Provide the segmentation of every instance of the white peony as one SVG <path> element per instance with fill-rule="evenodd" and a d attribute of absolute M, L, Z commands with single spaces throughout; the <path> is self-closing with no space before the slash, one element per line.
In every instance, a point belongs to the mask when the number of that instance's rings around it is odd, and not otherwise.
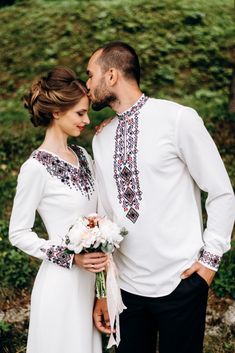
<path fill-rule="evenodd" d="M 120 233 L 121 229 L 115 223 L 111 221 L 106 218 L 103 218 L 99 223 L 100 230 L 102 234 L 103 242 L 101 243 L 108 242 L 109 244 L 113 244 L 117 249 L 119 246 L 119 244 L 123 239 L 122 235 Z"/>
<path fill-rule="evenodd" d="M 120 234 L 122 230 L 114 223 L 105 217 L 102 218 L 96 214 L 92 214 L 87 217 L 80 217 L 70 229 L 68 233 L 65 238 L 65 242 L 69 250 L 73 251 L 77 254 L 86 249 L 92 248 L 97 249 L 100 245 L 102 251 L 110 253 L 114 251 L 114 249 L 119 247 L 119 243 L 123 240 L 123 236 Z"/>

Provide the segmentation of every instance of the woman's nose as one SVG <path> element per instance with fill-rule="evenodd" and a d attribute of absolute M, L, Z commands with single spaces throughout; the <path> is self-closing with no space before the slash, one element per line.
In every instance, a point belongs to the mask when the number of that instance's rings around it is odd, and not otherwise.
<path fill-rule="evenodd" d="M 90 124 L 90 120 L 88 115 L 86 114 L 83 119 L 83 123 L 87 125 Z"/>

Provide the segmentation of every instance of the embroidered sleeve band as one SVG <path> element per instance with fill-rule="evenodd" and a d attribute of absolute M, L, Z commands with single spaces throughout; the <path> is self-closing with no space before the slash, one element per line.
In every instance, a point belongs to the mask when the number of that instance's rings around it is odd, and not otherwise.
<path fill-rule="evenodd" d="M 221 256 L 213 254 L 208 251 L 204 250 L 202 250 L 198 261 L 207 267 L 215 271 L 217 271 L 219 267 L 221 260 Z"/>
<path fill-rule="evenodd" d="M 41 251 L 45 253 L 46 257 L 47 260 L 52 262 L 62 267 L 70 269 L 72 267 L 73 259 L 74 254 L 70 254 L 66 252 L 67 248 L 63 246 L 53 245 L 52 246 L 46 249 L 45 248 L 41 248 Z"/>

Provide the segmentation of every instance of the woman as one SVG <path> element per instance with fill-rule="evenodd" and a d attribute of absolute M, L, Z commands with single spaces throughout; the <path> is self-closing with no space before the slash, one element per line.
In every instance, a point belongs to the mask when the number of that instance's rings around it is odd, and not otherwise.
<path fill-rule="evenodd" d="M 104 270 L 108 257 L 102 253 L 82 254 L 73 255 L 67 253 L 63 240 L 70 227 L 80 215 L 87 215 L 96 211 L 97 197 L 91 159 L 84 148 L 77 146 L 67 146 L 67 140 L 69 136 L 78 137 L 89 121 L 88 115 L 89 103 L 86 86 L 76 78 L 74 72 L 67 68 L 57 67 L 32 85 L 30 92 L 25 98 L 25 105 L 31 116 L 31 120 L 34 126 L 46 126 L 45 138 L 40 147 L 36 149 L 22 166 L 18 178 L 18 183 L 10 223 L 9 237 L 12 244 L 30 255 L 43 260 L 36 278 L 32 292 L 30 322 L 27 349 L 27 353 L 101 353 L 101 339 L 99 334 L 93 326 L 92 315 L 94 300 L 95 273 Z M 36 209 L 42 218 L 48 234 L 48 240 L 39 237 L 32 229 L 34 223 Z"/>

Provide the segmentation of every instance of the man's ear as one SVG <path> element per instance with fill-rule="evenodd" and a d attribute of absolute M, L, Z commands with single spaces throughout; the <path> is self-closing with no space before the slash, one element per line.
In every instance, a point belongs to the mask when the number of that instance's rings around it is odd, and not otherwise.
<path fill-rule="evenodd" d="M 114 68 L 110 68 L 108 71 L 107 76 L 107 84 L 110 86 L 114 86 L 116 83 L 118 79 L 118 70 Z"/>

